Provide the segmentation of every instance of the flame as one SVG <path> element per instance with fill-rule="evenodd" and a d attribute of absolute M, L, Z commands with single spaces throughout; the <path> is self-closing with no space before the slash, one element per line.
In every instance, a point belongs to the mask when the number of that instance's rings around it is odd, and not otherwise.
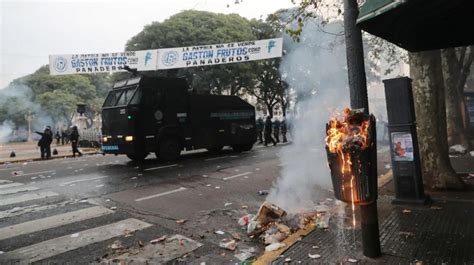
<path fill-rule="evenodd" d="M 350 181 L 348 187 L 342 186 L 343 193 L 345 189 L 350 187 L 351 204 L 352 212 L 352 222 L 354 229 L 356 224 L 355 215 L 355 204 L 358 197 L 354 182 L 356 177 L 361 174 L 353 174 L 352 169 L 353 162 L 356 163 L 360 163 L 360 161 L 351 161 L 351 152 L 368 148 L 369 144 L 368 139 L 369 120 L 363 118 L 363 114 L 346 108 L 344 109 L 342 117 L 335 116 L 331 118 L 328 124 L 326 142 L 329 152 L 337 154 L 341 161 L 341 167 L 340 169 L 343 177 Z M 345 180 L 343 183 L 347 183 Z"/>
<path fill-rule="evenodd" d="M 341 120 L 336 117 L 330 119 L 329 123 L 329 127 L 327 133 L 326 142 L 330 152 L 335 153 L 339 153 L 346 152 L 354 145 L 359 145 L 359 149 L 364 149 L 368 147 L 368 134 L 369 120 L 365 120 L 361 122 L 361 124 L 354 123 L 350 123 L 348 119 L 353 112 L 347 108 L 344 111 L 344 116 Z"/>

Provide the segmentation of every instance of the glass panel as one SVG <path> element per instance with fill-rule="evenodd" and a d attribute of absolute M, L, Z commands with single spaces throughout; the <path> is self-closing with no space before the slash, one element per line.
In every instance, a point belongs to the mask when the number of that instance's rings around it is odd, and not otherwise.
<path fill-rule="evenodd" d="M 142 92 L 141 91 L 143 90 L 139 89 L 138 89 L 132 99 L 130 103 L 131 104 L 135 104 L 135 105 L 139 104 L 142 96 Z"/>
<path fill-rule="evenodd" d="M 116 91 L 111 91 L 108 95 L 104 103 L 104 106 L 102 107 L 110 107 L 115 106 L 118 99 L 122 90 L 114 90 Z"/>
<path fill-rule="evenodd" d="M 125 89 L 121 95 L 118 101 L 117 102 L 116 106 L 120 106 L 127 105 L 130 100 L 132 97 L 135 90 L 134 88 L 128 88 L 130 89 Z"/>

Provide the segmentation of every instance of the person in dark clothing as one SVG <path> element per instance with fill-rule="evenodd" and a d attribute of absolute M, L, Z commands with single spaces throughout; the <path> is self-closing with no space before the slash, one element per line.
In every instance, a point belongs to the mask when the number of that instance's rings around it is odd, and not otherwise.
<path fill-rule="evenodd" d="M 38 142 L 38 146 L 40 147 L 41 156 L 41 159 L 50 159 L 51 157 L 51 151 L 50 146 L 53 140 L 53 137 L 52 132 L 49 126 L 47 126 L 43 133 L 36 131 L 34 131 L 38 134 L 42 136 Z"/>
<path fill-rule="evenodd" d="M 262 144 L 263 142 L 263 136 L 264 122 L 262 118 L 260 117 L 259 117 L 256 122 L 257 135 L 259 140 L 259 143 Z"/>
<path fill-rule="evenodd" d="M 282 137 L 283 143 L 286 143 L 287 141 L 287 135 L 286 137 L 287 132 L 287 128 L 286 121 L 283 119 L 280 124 L 280 129 Z"/>
<path fill-rule="evenodd" d="M 75 127 L 72 127 L 72 130 L 69 136 L 69 138 L 71 142 L 72 149 L 73 155 L 74 158 L 75 156 L 75 154 L 78 153 L 80 157 L 83 154 L 79 151 L 77 146 L 78 146 L 79 135 L 78 131 L 77 126 L 73 126 Z"/>
<path fill-rule="evenodd" d="M 270 116 L 267 116 L 265 123 L 265 144 L 263 145 L 267 146 L 269 142 L 272 142 L 274 146 L 277 144 L 275 140 L 272 137 L 272 122 Z"/>
<path fill-rule="evenodd" d="M 61 145 L 64 145 L 65 144 L 66 132 L 63 130 L 61 130 Z"/>
<path fill-rule="evenodd" d="M 276 141 L 278 144 L 280 141 L 279 137 L 280 131 L 280 121 L 278 119 L 275 119 L 274 123 L 273 121 L 273 134 Z"/>
<path fill-rule="evenodd" d="M 56 144 L 59 145 L 60 143 L 61 136 L 59 132 L 59 130 L 57 130 L 55 136 L 56 140 Z"/>

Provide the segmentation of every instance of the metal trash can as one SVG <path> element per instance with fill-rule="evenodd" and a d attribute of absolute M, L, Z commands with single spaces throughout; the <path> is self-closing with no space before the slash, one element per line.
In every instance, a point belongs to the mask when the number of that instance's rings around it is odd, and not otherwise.
<path fill-rule="evenodd" d="M 376 121 L 374 116 L 365 114 L 359 110 L 352 110 L 346 109 L 344 117 L 342 120 L 333 119 L 327 124 L 326 129 L 327 134 L 326 141 L 326 147 L 327 155 L 335 197 L 343 202 L 364 205 L 374 202 L 377 198 L 377 182 Z"/>

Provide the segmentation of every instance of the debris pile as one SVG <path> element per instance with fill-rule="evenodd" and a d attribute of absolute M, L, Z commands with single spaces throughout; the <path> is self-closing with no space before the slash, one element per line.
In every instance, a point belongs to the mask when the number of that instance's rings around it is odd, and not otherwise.
<path fill-rule="evenodd" d="M 260 240 L 266 245 L 265 252 L 274 251 L 286 246 L 283 241 L 296 231 L 305 227 L 309 224 L 314 224 L 317 228 L 327 229 L 330 216 L 329 208 L 327 205 L 323 204 L 316 206 L 313 210 L 303 212 L 296 214 L 289 214 L 283 209 L 276 205 L 269 202 L 265 201 L 260 207 L 256 215 L 248 214 L 244 215 L 238 220 L 238 224 L 245 230 L 250 238 L 255 238 Z"/>

